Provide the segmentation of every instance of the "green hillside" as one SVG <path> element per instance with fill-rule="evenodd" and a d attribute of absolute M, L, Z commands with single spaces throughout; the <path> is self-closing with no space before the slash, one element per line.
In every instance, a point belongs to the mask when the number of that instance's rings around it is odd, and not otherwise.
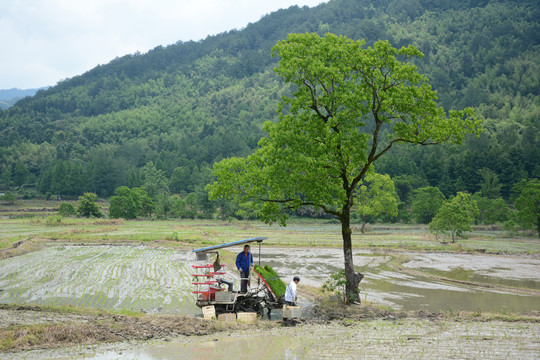
<path fill-rule="evenodd" d="M 475 193 L 492 180 L 500 186 L 500 194 L 508 200 L 513 185 L 523 179 L 540 177 L 540 7 L 537 0 L 511 1 L 390 0 L 384 1 L 352 0 L 332 0 L 313 8 L 293 7 L 273 13 L 239 31 L 233 31 L 209 37 L 199 42 L 187 42 L 156 48 L 144 54 L 126 55 L 22 100 L 10 108 L 0 112 L 0 188 L 36 188 L 38 192 L 75 196 L 89 190 L 108 197 L 121 185 L 134 187 L 154 185 L 173 194 L 199 193 L 202 200 L 204 185 L 211 181 L 210 169 L 213 163 L 229 156 L 243 156 L 252 152 L 263 133 L 261 128 L 264 121 L 275 121 L 278 101 L 288 90 L 273 71 L 278 59 L 271 57 L 271 47 L 292 32 L 330 32 L 356 39 L 365 38 L 369 45 L 380 39 L 387 39 L 396 47 L 414 44 L 426 55 L 415 63 L 437 91 L 441 105 L 448 109 L 473 106 L 486 118 L 485 131 L 479 139 L 468 139 L 463 146 L 398 147 L 377 165 L 377 171 L 390 174 L 395 180 L 400 196 L 405 201 L 411 189 L 427 185 L 436 186 L 447 196 L 463 190 Z"/>

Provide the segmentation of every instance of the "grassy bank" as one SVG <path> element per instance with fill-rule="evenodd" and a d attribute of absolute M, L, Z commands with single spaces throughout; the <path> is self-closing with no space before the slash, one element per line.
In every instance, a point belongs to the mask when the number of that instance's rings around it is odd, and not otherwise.
<path fill-rule="evenodd" d="M 257 221 L 239 222 L 228 222 L 213 220 L 174 220 L 166 221 L 140 220 L 128 221 L 113 219 L 80 219 L 51 215 L 28 218 L 0 218 L 0 250 L 12 248 L 20 242 L 32 240 L 36 243 L 50 242 L 89 243 L 139 243 L 172 247 L 184 247 L 191 248 L 222 243 L 257 236 L 268 236 L 265 246 L 318 247 L 342 247 L 340 226 L 324 220 L 292 220 L 287 227 L 270 226 Z M 455 243 L 440 243 L 428 231 L 425 226 L 419 225 L 388 224 L 371 226 L 371 230 L 363 235 L 358 231 L 353 232 L 353 247 L 399 251 L 429 251 L 510 254 L 531 254 L 536 255 L 540 253 L 540 240 L 532 237 L 509 237 L 505 231 L 480 228 L 468 234 L 466 239 L 460 239 Z"/>

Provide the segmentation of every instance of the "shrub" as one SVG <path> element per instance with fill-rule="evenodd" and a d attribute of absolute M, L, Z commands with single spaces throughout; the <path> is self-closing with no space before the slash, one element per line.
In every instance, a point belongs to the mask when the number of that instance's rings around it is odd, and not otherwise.
<path fill-rule="evenodd" d="M 62 216 L 72 216 L 76 214 L 76 212 L 75 208 L 72 204 L 68 203 L 62 203 L 59 208 L 59 214 Z"/>
<path fill-rule="evenodd" d="M 49 226 L 57 226 L 62 224 L 62 217 L 58 215 L 50 215 L 52 216 L 48 216 L 46 220 L 46 225 Z"/>
<path fill-rule="evenodd" d="M 346 293 L 346 289 L 347 281 L 345 274 L 345 270 L 341 270 L 330 275 L 330 279 L 325 282 L 322 287 L 322 292 L 331 294 L 336 295 L 341 302 L 347 303 Z"/>

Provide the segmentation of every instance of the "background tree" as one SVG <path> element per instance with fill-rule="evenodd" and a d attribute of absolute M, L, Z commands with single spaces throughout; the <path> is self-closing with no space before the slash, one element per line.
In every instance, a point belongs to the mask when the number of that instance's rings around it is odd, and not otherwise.
<path fill-rule="evenodd" d="M 110 217 L 115 218 L 134 219 L 136 218 L 141 206 L 136 197 L 128 187 L 124 186 L 115 189 L 115 195 L 110 198 L 110 202 L 109 213 Z"/>
<path fill-rule="evenodd" d="M 476 201 L 472 199 L 470 194 L 463 192 L 458 192 L 456 196 L 447 200 L 440 208 L 436 215 L 430 223 L 429 227 L 432 232 L 436 234 L 450 234 L 454 243 L 457 236 L 462 236 L 465 231 L 470 231 L 475 218 L 479 213 Z"/>
<path fill-rule="evenodd" d="M 79 197 L 77 205 L 77 215 L 85 217 L 102 217 L 103 215 L 98 206 L 96 202 L 97 198 L 97 194 L 93 193 L 86 193 Z"/>
<path fill-rule="evenodd" d="M 437 213 L 445 200 L 445 197 L 441 191 L 436 187 L 427 186 L 429 187 L 419 188 L 413 192 L 411 204 L 411 212 L 416 221 L 417 222 L 426 224 L 430 222 Z"/>
<path fill-rule="evenodd" d="M 371 173 L 365 176 L 365 183 L 358 188 L 358 193 L 355 198 L 355 202 L 358 204 L 356 211 L 360 215 L 362 222 L 361 232 L 364 233 L 366 223 L 369 217 L 376 217 L 383 213 L 393 217 L 397 216 L 398 212 L 398 199 L 394 184 L 394 183 L 388 174 L 383 174 Z"/>
<path fill-rule="evenodd" d="M 115 218 L 134 219 L 140 216 L 144 217 L 145 216 L 151 217 L 155 207 L 154 201 L 149 196 L 145 190 L 141 188 L 136 188 L 130 189 L 124 185 L 115 190 L 115 196 L 110 197 L 110 204 L 109 211 L 110 217 Z"/>
<path fill-rule="evenodd" d="M 482 168 L 484 169 L 479 170 L 479 174 L 483 177 L 480 185 L 481 187 L 480 191 L 483 197 L 487 198 L 492 199 L 500 198 L 501 194 L 500 192 L 501 188 L 501 185 L 498 178 L 497 174 L 491 170 L 486 168 Z"/>
<path fill-rule="evenodd" d="M 157 194 L 156 199 L 156 204 L 155 211 L 158 218 L 163 219 L 167 219 L 173 209 L 174 204 L 171 198 L 167 193 L 164 192 L 162 193 Z"/>
<path fill-rule="evenodd" d="M 29 172 L 27 168 L 22 162 L 18 162 L 15 166 L 13 172 L 12 178 L 14 185 L 19 186 L 21 186 L 25 184 L 30 173 Z"/>
<path fill-rule="evenodd" d="M 142 169 L 143 187 L 151 198 L 157 198 L 157 195 L 163 192 L 168 193 L 168 181 L 163 171 L 157 168 L 151 160 Z"/>
<path fill-rule="evenodd" d="M 482 196 L 480 192 L 473 194 L 472 199 L 476 201 L 478 206 L 479 212 L 478 220 L 483 224 L 487 224 L 504 223 L 505 221 L 509 220 L 511 216 L 511 212 L 506 202 L 501 198 L 496 198 L 492 199 Z"/>
<path fill-rule="evenodd" d="M 373 47 L 364 48 L 365 41 L 355 41 L 328 33 L 323 39 L 316 34 L 289 34 L 286 40 L 278 42 L 272 50 L 281 57 L 276 71 L 288 83 L 293 85 L 293 96 L 283 98 L 278 108 L 279 123 L 266 122 L 264 128 L 269 135 L 259 141 L 259 149 L 246 158 L 230 158 L 213 165 L 217 181 L 208 188 L 211 198 L 231 197 L 241 203 L 253 201 L 263 220 L 270 223 L 276 221 L 285 226 L 288 211 L 303 206 L 313 206 L 340 219 L 343 242 L 345 276 L 347 280 L 346 295 L 349 302 L 359 302 L 358 285 L 364 276 L 355 272 L 353 260 L 350 219 L 356 189 L 362 182 L 372 164 L 398 143 L 433 144 L 444 142 L 461 143 L 466 133 L 479 133 L 480 123 L 472 109 L 450 112 L 448 116 L 436 103 L 436 94 L 429 86 L 425 77 L 406 59 L 423 56 L 416 48 L 411 46 L 397 50 L 385 41 L 377 41 Z"/>
<path fill-rule="evenodd" d="M 156 206 L 154 201 L 148 194 L 145 189 L 141 188 L 134 188 L 131 190 L 134 197 L 136 198 L 139 205 L 138 212 L 138 216 L 147 217 L 151 218 Z"/>
<path fill-rule="evenodd" d="M 520 223 L 527 227 L 536 228 L 539 238 L 540 236 L 540 181 L 537 179 L 531 179 L 526 185 L 521 192 L 520 196 L 515 200 L 515 207 L 519 210 L 517 215 Z"/>

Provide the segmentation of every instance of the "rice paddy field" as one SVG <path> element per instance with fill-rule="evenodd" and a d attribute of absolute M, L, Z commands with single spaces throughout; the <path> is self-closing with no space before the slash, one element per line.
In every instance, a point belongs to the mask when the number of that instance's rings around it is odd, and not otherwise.
<path fill-rule="evenodd" d="M 194 303 L 192 280 L 193 249 L 254 237 L 268 237 L 261 249 L 260 264 L 272 266 L 286 283 L 295 275 L 300 276 L 299 298 L 308 319 L 319 289 L 332 273 L 343 267 L 340 226 L 328 221 L 293 220 L 287 227 L 270 226 L 257 222 L 231 222 L 192 220 L 168 221 L 61 218 L 55 212 L 56 202 L 42 202 L 11 207 L 0 205 L 0 304 L 88 308 L 127 314 L 132 313 L 198 317 L 201 313 Z M 535 237 L 510 235 L 496 228 L 478 228 L 455 244 L 438 242 L 421 226 L 392 224 L 371 226 L 365 235 L 355 230 L 353 237 L 355 266 L 366 276 L 360 286 L 362 303 L 397 311 L 455 312 L 496 313 L 511 317 L 525 315 L 537 319 L 540 312 L 540 241 Z M 162 359 L 175 358 L 172 354 L 197 354 L 231 358 L 244 340 L 246 349 L 266 349 L 267 359 L 276 358 L 298 359 L 337 357 L 344 358 L 372 357 L 395 358 L 414 356 L 420 358 L 447 357 L 454 358 L 540 358 L 539 329 L 537 320 L 509 322 L 430 321 L 419 319 L 341 323 L 305 324 L 293 329 L 262 326 L 249 332 L 227 332 L 213 337 L 177 338 L 166 344 L 151 342 L 106 346 L 88 351 L 33 350 L 16 353 L 2 353 L 0 340 L 0 357 L 38 359 L 55 358 L 140 359 Z M 222 262 L 231 266 L 240 247 L 221 252 Z M 13 325 L 14 313 L 0 313 L 0 331 Z M 277 332 L 271 345 L 263 341 L 265 331 Z M 31 319 L 16 326 L 41 323 L 38 315 L 32 313 Z M 259 262 L 258 247 L 254 245 L 255 262 Z M 234 287 L 239 284 L 233 272 Z"/>

